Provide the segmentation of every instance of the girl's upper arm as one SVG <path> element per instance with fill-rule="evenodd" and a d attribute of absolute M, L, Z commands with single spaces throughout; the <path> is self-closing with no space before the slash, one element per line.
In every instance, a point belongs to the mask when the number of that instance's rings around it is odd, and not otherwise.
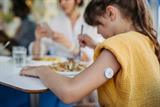
<path fill-rule="evenodd" d="M 117 60 L 115 56 L 109 51 L 105 49 L 103 50 L 102 51 L 100 55 L 92 65 L 91 65 L 84 71 L 79 75 L 73 79 L 72 84 L 73 87 L 71 88 L 75 88 L 72 90 L 75 90 L 81 93 L 77 96 L 82 97 L 86 95 L 90 92 L 97 88 L 106 82 L 107 82 L 108 78 L 105 77 L 104 70 L 107 68 L 111 68 L 113 71 L 115 75 L 116 73 L 120 69 L 120 65 Z"/>

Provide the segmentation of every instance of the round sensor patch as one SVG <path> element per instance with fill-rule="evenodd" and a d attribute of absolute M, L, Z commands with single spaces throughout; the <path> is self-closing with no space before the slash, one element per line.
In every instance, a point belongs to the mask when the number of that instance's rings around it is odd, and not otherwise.
<path fill-rule="evenodd" d="M 104 71 L 105 77 L 110 79 L 111 78 L 113 77 L 114 73 L 112 69 L 113 68 L 106 68 Z"/>

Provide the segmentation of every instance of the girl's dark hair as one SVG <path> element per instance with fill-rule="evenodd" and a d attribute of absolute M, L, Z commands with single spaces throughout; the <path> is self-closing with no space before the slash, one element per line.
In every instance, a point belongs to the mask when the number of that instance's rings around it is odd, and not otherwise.
<path fill-rule="evenodd" d="M 106 10 L 105 10 L 108 5 L 114 5 L 118 7 L 124 16 L 130 17 L 132 19 L 133 23 L 134 26 L 137 31 L 147 36 L 153 41 L 155 48 L 155 53 L 157 56 L 160 63 L 160 46 L 157 39 L 157 33 L 154 29 L 152 19 L 149 10 L 147 6 L 148 5 L 147 0 L 91 0 L 87 7 L 85 11 L 84 18 L 86 22 L 90 25 L 95 26 L 99 24 L 100 24 L 97 20 L 98 17 L 104 15 Z"/>

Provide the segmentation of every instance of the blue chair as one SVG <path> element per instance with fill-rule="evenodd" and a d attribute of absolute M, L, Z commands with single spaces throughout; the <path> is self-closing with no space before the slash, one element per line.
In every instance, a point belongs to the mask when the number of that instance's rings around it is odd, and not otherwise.
<path fill-rule="evenodd" d="M 30 107 L 30 101 L 29 103 L 30 96 L 29 94 L 19 91 L 18 91 L 14 89 L 10 88 L 0 85 L 0 107 Z"/>
<path fill-rule="evenodd" d="M 39 100 L 40 104 L 39 103 L 40 107 L 73 107 L 73 105 L 71 104 L 66 104 L 64 103 L 59 99 L 58 98 L 55 94 L 50 91 L 48 91 L 48 92 L 40 94 L 39 96 Z"/>

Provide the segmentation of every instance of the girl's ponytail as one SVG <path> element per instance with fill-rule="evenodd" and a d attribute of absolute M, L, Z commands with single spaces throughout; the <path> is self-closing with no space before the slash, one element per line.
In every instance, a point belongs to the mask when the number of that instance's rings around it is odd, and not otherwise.
<path fill-rule="evenodd" d="M 154 29 L 153 26 L 153 24 L 151 16 L 147 6 L 148 5 L 146 1 L 147 0 L 136 0 L 137 11 L 134 11 L 138 13 L 134 13 L 137 15 L 133 15 L 132 18 L 132 19 L 134 23 L 135 28 L 140 32 L 144 34 L 149 37 L 152 41 L 155 47 L 155 54 L 156 54 L 159 61 L 160 63 L 160 46 L 158 42 L 157 33 Z"/>

